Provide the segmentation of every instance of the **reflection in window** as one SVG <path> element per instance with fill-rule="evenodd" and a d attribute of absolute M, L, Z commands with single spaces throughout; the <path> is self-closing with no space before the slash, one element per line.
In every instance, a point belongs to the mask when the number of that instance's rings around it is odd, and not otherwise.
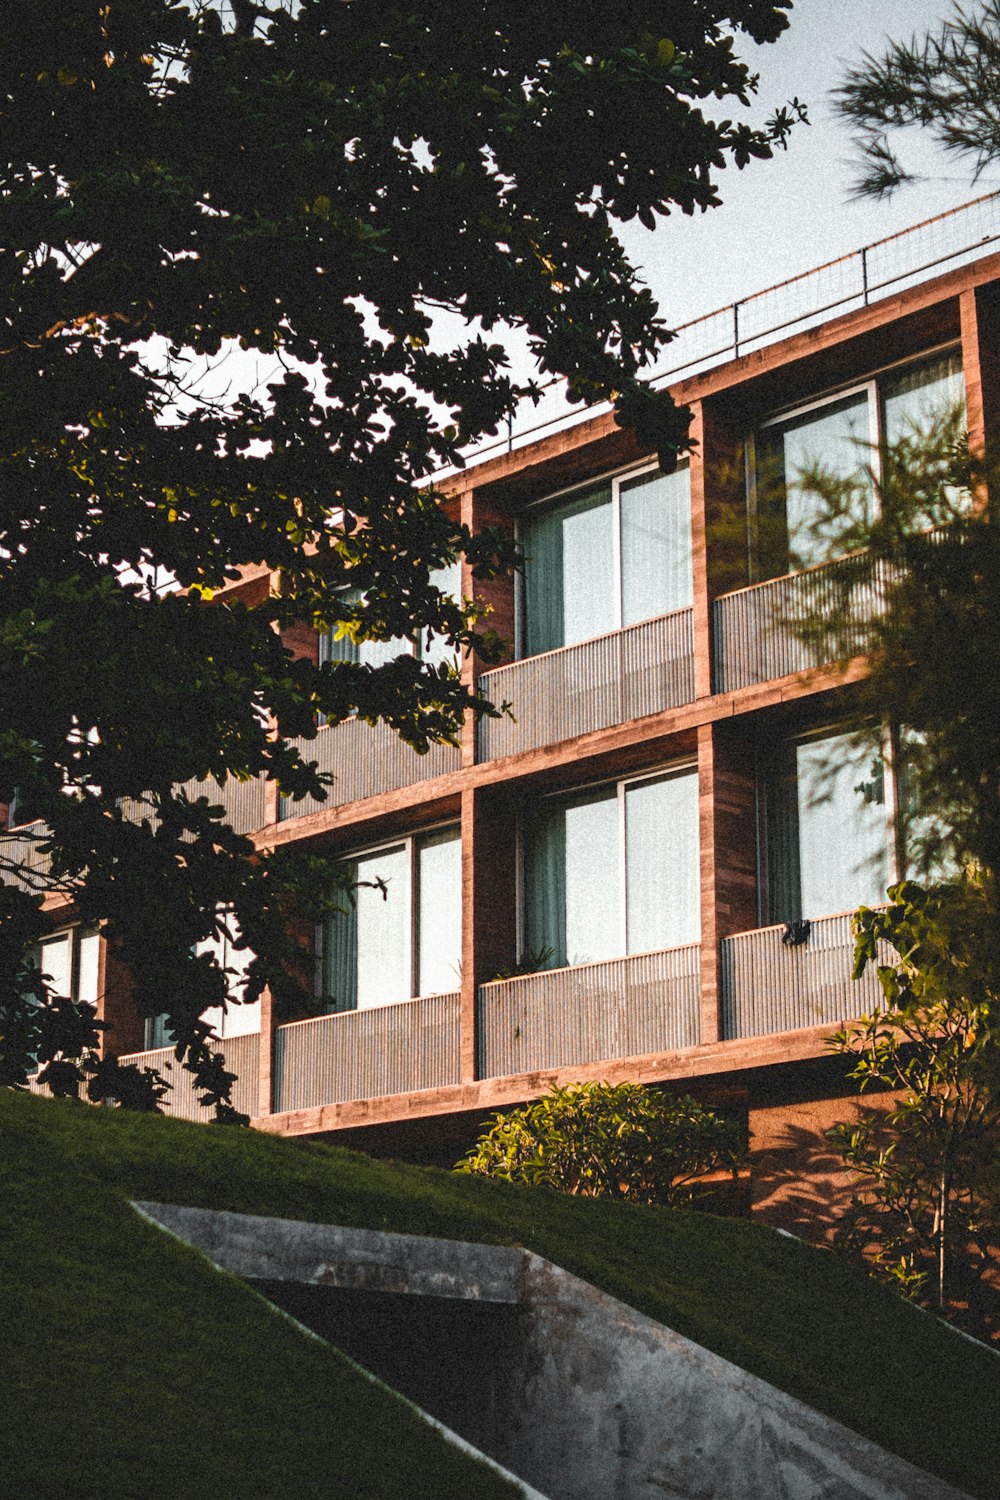
<path fill-rule="evenodd" d="M 764 424 L 754 437 L 754 486 L 759 578 L 781 577 L 790 570 L 827 562 L 857 544 L 856 527 L 871 520 L 875 496 L 870 470 L 878 468 L 878 453 L 906 438 L 927 431 L 944 416 L 964 408 L 964 381 L 960 356 L 954 351 L 887 372 L 848 394 L 817 402 L 807 410 Z M 835 490 L 824 497 L 804 482 L 804 475 L 817 470 L 830 477 Z"/>
<path fill-rule="evenodd" d="M 761 577 L 779 576 L 793 567 L 803 567 L 829 560 L 845 550 L 845 538 L 853 527 L 871 517 L 872 490 L 864 467 L 871 462 L 869 400 L 867 390 L 762 429 L 756 440 L 757 498 Z M 836 479 L 851 481 L 850 501 L 842 515 L 829 515 L 827 500 L 802 482 L 803 473 L 819 468 Z"/>
<path fill-rule="evenodd" d="M 903 438 L 927 432 L 934 423 L 950 412 L 964 407 L 964 377 L 960 355 L 956 352 L 886 375 L 881 383 L 883 441 L 889 447 Z"/>
<path fill-rule="evenodd" d="M 261 1028 L 261 1002 L 259 998 L 250 1004 L 243 1003 L 249 968 L 255 956 L 251 948 L 241 945 L 240 932 L 233 913 L 225 914 L 226 933 L 215 932 L 212 937 L 197 944 L 194 953 L 213 955 L 220 969 L 226 974 L 227 995 L 234 1001 L 225 1007 L 210 1007 L 202 1013 L 201 1019 L 211 1027 L 214 1036 L 220 1040 L 242 1035 L 259 1033 Z M 150 1050 L 173 1045 L 173 1036 L 167 1031 L 165 1015 L 160 1014 L 145 1021 L 145 1047 Z"/>
<path fill-rule="evenodd" d="M 459 829 L 449 827 L 345 860 L 341 867 L 355 886 L 353 903 L 344 899 L 344 911 L 328 921 L 318 933 L 318 990 L 338 1012 L 405 1001 L 415 996 L 452 991 L 459 986 L 461 948 L 461 847 Z"/>
<path fill-rule="evenodd" d="M 690 489 L 688 470 L 683 467 L 669 477 L 655 470 L 606 482 L 557 503 L 530 510 L 520 529 L 525 559 L 525 656 L 569 645 L 689 606 L 692 600 Z"/>
<path fill-rule="evenodd" d="M 651 778 L 540 801 L 523 823 L 525 951 L 532 954 L 546 953 L 548 967 L 580 964 L 697 942 L 700 929 L 697 775 L 686 769 Z"/>
<path fill-rule="evenodd" d="M 772 752 L 764 777 L 767 921 L 777 922 L 824 916 L 883 901 L 890 878 L 889 828 L 886 801 L 886 769 L 868 734 L 829 732 L 785 743 Z"/>
<path fill-rule="evenodd" d="M 356 643 L 346 636 L 337 638 L 335 628 L 320 634 L 319 651 L 320 663 L 339 661 L 357 663 L 375 668 L 385 665 L 401 655 L 415 655 L 421 660 L 436 666 L 445 661 L 455 665 L 457 661 L 455 649 L 446 639 L 426 631 L 418 632 L 414 639 L 404 635 L 387 641 L 367 640 Z M 458 600 L 461 594 L 461 563 L 457 560 L 440 568 L 429 570 L 430 583 L 451 599 Z M 345 590 L 346 602 L 355 602 L 361 597 L 358 590 Z"/>

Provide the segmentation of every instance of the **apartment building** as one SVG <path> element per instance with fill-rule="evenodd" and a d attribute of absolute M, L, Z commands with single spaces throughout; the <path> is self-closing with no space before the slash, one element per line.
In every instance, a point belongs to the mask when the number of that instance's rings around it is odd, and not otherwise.
<path fill-rule="evenodd" d="M 830 1031 L 875 1003 L 874 981 L 851 982 L 850 911 L 880 898 L 905 865 L 893 758 L 851 735 L 852 694 L 865 662 L 834 669 L 787 622 L 821 604 L 845 548 L 838 526 L 817 524 L 816 501 L 796 476 L 814 461 L 857 479 L 856 504 L 875 503 L 860 471 L 881 446 L 944 407 L 963 401 L 974 447 L 993 429 L 1000 399 L 1000 254 L 988 253 L 1000 223 L 995 197 L 845 261 L 699 322 L 704 349 L 671 388 L 693 412 L 694 451 L 670 476 L 603 412 L 514 440 L 446 482 L 447 501 L 471 528 L 497 524 L 518 536 L 526 561 L 522 578 L 477 585 L 457 567 L 445 582 L 492 605 L 491 623 L 511 644 L 510 661 L 488 670 L 468 659 L 461 672 L 508 715 L 466 726 L 460 748 L 440 745 L 419 757 L 388 730 L 355 720 L 321 730 L 308 752 L 336 778 L 326 802 L 280 800 L 273 785 L 233 787 L 233 822 L 262 848 L 303 840 L 336 855 L 362 884 L 350 915 L 315 934 L 316 984 L 328 1014 L 276 1023 L 267 1000 L 217 1017 L 221 1049 L 239 1076 L 235 1099 L 259 1128 L 289 1136 L 318 1136 L 384 1153 L 449 1163 L 474 1139 L 484 1114 L 571 1081 L 636 1079 L 692 1092 L 746 1116 L 753 1135 L 752 1195 L 760 1211 L 807 1234 L 823 1232 L 831 1166 L 821 1130 L 853 1107 L 844 1065 L 823 1044 Z M 171 1056 L 154 1027 L 144 1034 L 99 933 L 56 932 L 45 964 L 74 994 L 99 1001 L 114 1051 L 161 1067 Z M 326 658 L 345 646 L 301 629 L 290 646 Z M 199 1109 L 181 1078 L 170 1110 L 196 1116 Z M 237 588 L 251 601 L 269 581 L 250 577 Z M 354 647 L 373 662 L 403 645 Z"/>

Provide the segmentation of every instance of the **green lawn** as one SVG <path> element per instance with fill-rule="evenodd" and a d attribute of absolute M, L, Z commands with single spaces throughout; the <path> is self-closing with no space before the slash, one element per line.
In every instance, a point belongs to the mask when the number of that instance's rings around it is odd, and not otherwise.
<path fill-rule="evenodd" d="M 31 1098 L 0 1089 L 5 1224 L 0 1269 L 17 1309 L 1 1354 L 8 1419 L 0 1428 L 0 1474 L 19 1476 L 9 1493 L 43 1496 L 179 1496 L 196 1486 L 214 1496 L 339 1494 L 447 1499 L 510 1493 L 497 1479 L 461 1465 L 322 1346 L 298 1336 L 238 1283 L 207 1270 L 204 1262 L 139 1221 L 123 1203 L 129 1197 L 528 1247 L 979 1497 L 999 1497 L 996 1418 L 1000 1405 L 1000 1357 L 962 1338 L 826 1254 L 744 1221 L 573 1198 L 435 1170 L 381 1162 L 331 1147 Z M 139 1474 L 131 1490 L 120 1479 Z"/>

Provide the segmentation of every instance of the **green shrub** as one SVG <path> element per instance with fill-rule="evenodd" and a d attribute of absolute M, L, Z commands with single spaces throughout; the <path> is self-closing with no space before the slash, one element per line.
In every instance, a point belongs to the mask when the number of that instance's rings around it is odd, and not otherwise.
<path fill-rule="evenodd" d="M 459 1171 L 552 1188 L 575 1195 L 623 1198 L 643 1204 L 690 1205 L 707 1173 L 726 1169 L 735 1177 L 746 1150 L 742 1131 L 736 1123 L 719 1117 L 689 1096 L 671 1097 L 634 1083 L 592 1083 L 556 1089 L 532 1104 L 493 1117 L 494 1123 L 456 1167 Z"/>

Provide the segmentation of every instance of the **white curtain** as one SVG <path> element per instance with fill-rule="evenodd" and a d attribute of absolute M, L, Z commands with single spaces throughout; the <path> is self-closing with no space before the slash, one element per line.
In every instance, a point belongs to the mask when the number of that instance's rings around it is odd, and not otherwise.
<path fill-rule="evenodd" d="M 886 443 L 890 446 L 900 439 L 928 429 L 932 424 L 955 408 L 964 409 L 965 395 L 963 370 L 960 355 L 953 353 L 905 369 L 884 379 L 882 394 L 883 418 L 883 435 Z"/>
<path fill-rule="evenodd" d="M 611 489 L 606 485 L 566 502 L 529 514 L 522 532 L 525 568 L 526 655 L 532 655 L 581 641 L 616 629 L 616 610 Z"/>
<path fill-rule="evenodd" d="M 631 953 L 652 951 L 699 941 L 700 932 L 699 818 L 697 773 L 691 769 L 626 787 L 627 952 Z"/>
<path fill-rule="evenodd" d="M 525 829 L 525 876 L 526 946 L 530 952 L 551 949 L 548 966 L 577 965 L 618 956 L 624 951 L 621 912 L 621 844 L 617 789 L 613 787 L 564 800 L 541 803 Z"/>
<path fill-rule="evenodd" d="M 671 475 L 650 473 L 622 483 L 620 493 L 622 624 L 627 626 L 692 605 L 693 594 L 691 543 L 691 511 L 689 470 L 684 466 Z"/>
<path fill-rule="evenodd" d="M 453 991 L 460 986 L 461 960 L 461 840 L 458 829 L 450 828 L 420 838 L 417 848 L 417 993 L 423 995 Z"/>
<path fill-rule="evenodd" d="M 883 762 L 869 741 L 853 734 L 840 734 L 807 741 L 796 746 L 801 915 L 809 919 L 884 901 L 889 877 L 887 812 L 885 803 Z"/>
<path fill-rule="evenodd" d="M 454 647 L 442 636 L 423 631 L 418 644 L 418 654 L 422 660 L 436 667 L 445 662 L 458 667 L 458 655 Z M 461 563 L 457 560 L 441 568 L 430 570 L 430 582 L 450 599 L 461 601 Z"/>
<path fill-rule="evenodd" d="M 405 845 L 359 857 L 356 862 L 358 888 L 355 894 L 356 954 L 356 1007 L 363 1008 L 401 1001 L 411 997 L 410 954 L 410 904 L 409 849 Z"/>

